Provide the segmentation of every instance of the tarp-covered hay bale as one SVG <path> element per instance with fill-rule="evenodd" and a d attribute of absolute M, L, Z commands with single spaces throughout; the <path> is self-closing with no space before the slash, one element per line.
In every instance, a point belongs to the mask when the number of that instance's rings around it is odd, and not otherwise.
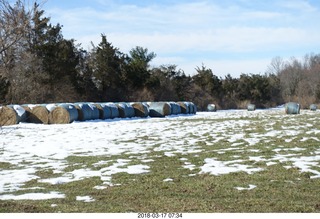
<path fill-rule="evenodd" d="M 120 117 L 119 116 L 119 110 L 116 104 L 112 103 L 104 103 L 104 105 L 106 105 L 111 111 L 111 119 L 116 118 Z"/>
<path fill-rule="evenodd" d="M 149 107 L 149 116 L 152 117 L 163 117 L 167 116 L 171 114 L 171 107 L 169 103 L 165 102 L 152 102 Z"/>
<path fill-rule="evenodd" d="M 295 102 L 290 102 L 286 104 L 285 107 L 285 113 L 288 114 L 300 114 L 300 104 Z"/>
<path fill-rule="evenodd" d="M 50 112 L 49 117 L 49 123 L 52 124 L 68 124 L 73 122 L 74 121 L 78 120 L 78 111 L 76 107 L 72 104 L 59 104 Z"/>
<path fill-rule="evenodd" d="M 78 112 L 78 120 L 81 121 L 91 120 L 92 118 L 92 108 L 86 103 L 75 103 L 75 105 L 74 105 L 76 108 Z"/>
<path fill-rule="evenodd" d="M 135 112 L 133 107 L 128 103 L 117 103 L 116 105 L 118 108 L 119 112 L 119 116 L 122 118 L 130 118 L 135 116 Z"/>
<path fill-rule="evenodd" d="M 94 120 L 99 119 L 100 115 L 99 109 L 97 107 L 94 103 L 88 103 L 88 105 L 91 109 L 91 120 Z"/>
<path fill-rule="evenodd" d="M 110 107 L 103 103 L 95 103 L 94 105 L 96 106 L 99 111 L 99 119 L 105 120 L 106 119 L 110 119 L 111 117 L 111 111 Z"/>
<path fill-rule="evenodd" d="M 196 105 L 192 102 L 188 102 L 189 106 L 189 113 L 192 114 L 196 114 L 197 110 L 197 109 Z"/>
<path fill-rule="evenodd" d="M 139 102 L 134 102 L 136 103 L 131 103 L 132 108 L 133 106 L 135 116 L 137 117 L 141 117 L 144 118 L 149 116 L 149 106 L 148 108 L 147 104 Z"/>
<path fill-rule="evenodd" d="M 215 104 L 208 104 L 207 109 L 208 112 L 216 112 L 217 110 L 217 108 Z"/>
<path fill-rule="evenodd" d="M 311 104 L 309 108 L 310 108 L 311 111 L 316 111 L 318 107 L 317 106 L 316 104 Z"/>
<path fill-rule="evenodd" d="M 256 109 L 256 108 L 255 104 L 248 104 L 247 106 L 247 110 L 250 111 L 255 111 Z"/>
<path fill-rule="evenodd" d="M 25 122 L 26 120 L 26 111 L 21 106 L 17 105 L 11 105 L 7 106 L 1 106 L 0 109 L 0 126 L 6 126 L 18 124 L 20 122 Z"/>
<path fill-rule="evenodd" d="M 175 102 L 169 102 L 171 109 L 171 114 L 174 115 L 181 114 L 181 108 L 179 104 Z"/>

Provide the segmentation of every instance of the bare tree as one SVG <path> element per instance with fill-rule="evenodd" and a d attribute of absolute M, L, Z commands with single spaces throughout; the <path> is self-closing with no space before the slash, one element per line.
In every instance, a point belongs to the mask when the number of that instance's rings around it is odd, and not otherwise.
<path fill-rule="evenodd" d="M 284 61 L 281 57 L 277 56 L 278 57 L 274 57 L 271 61 L 270 65 L 267 67 L 267 71 L 265 71 L 269 74 L 279 75 L 282 70 L 283 70 L 285 66 L 285 62 Z"/>

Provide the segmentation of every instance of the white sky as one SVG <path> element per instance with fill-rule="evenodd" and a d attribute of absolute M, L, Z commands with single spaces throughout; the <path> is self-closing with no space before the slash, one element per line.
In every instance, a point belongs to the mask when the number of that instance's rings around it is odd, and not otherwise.
<path fill-rule="evenodd" d="M 255 0 L 198 0 L 182 0 L 178 1 L 160 0 L 139 1 L 127 0 L 85 0 L 81 1 L 71 0 L 47 0 L 43 7 L 53 24 L 60 23 L 63 27 L 62 32 L 65 38 L 69 39 L 73 38 L 87 50 L 92 42 L 97 45 L 101 40 L 101 33 L 106 34 L 108 41 L 122 52 L 127 53 L 136 46 L 141 46 L 156 53 L 157 57 L 151 62 L 155 66 L 163 64 L 175 64 L 187 74 L 195 74 L 195 67 L 203 65 L 212 69 L 215 74 L 223 77 L 229 73 L 236 78 L 242 73 L 264 74 L 273 57 L 280 56 L 286 60 L 293 56 L 300 58 L 309 53 L 318 53 L 317 49 L 320 45 L 320 30 L 318 23 L 320 19 L 320 1 L 314 0 L 269 0 L 265 1 Z"/>

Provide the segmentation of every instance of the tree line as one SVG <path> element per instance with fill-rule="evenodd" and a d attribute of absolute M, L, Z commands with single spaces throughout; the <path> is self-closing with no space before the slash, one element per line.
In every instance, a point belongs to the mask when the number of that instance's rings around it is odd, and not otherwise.
<path fill-rule="evenodd" d="M 253 103 L 260 107 L 273 107 L 288 101 L 298 101 L 306 108 L 309 104 L 318 102 L 320 98 L 320 55 L 308 54 L 302 62 L 294 58 L 289 61 L 285 61 L 279 57 L 274 58 L 265 74 L 241 74 L 239 78 L 234 78 L 229 74 L 223 78 L 215 75 L 212 70 L 204 65 L 195 68 L 195 72 L 192 76 L 187 74 L 175 65 L 162 65 L 152 68 L 150 64 L 157 54 L 139 46 L 131 49 L 128 54 L 123 53 L 109 42 L 105 34 L 101 34 L 101 42 L 97 45 L 92 44 L 92 48 L 88 51 L 83 49 L 74 39 L 65 39 L 62 34 L 62 28 L 60 24 L 53 25 L 38 3 L 34 2 L 31 8 L 27 7 L 24 1 L 18 0 L 12 5 L 6 0 L 0 0 L 0 104 L 48 103 L 55 102 L 81 102 L 85 101 L 102 102 L 165 101 L 190 101 L 195 103 L 200 110 L 206 110 L 207 105 L 213 103 L 222 109 L 237 108 L 245 108 L 248 103 Z"/>

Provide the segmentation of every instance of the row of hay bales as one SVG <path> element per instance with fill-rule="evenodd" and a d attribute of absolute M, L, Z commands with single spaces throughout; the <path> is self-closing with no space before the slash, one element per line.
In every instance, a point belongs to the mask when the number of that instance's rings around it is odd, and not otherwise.
<path fill-rule="evenodd" d="M 66 124 L 71 123 L 74 121 L 84 121 L 102 119 L 101 120 L 118 118 L 147 117 L 164 117 L 169 115 L 188 114 L 196 114 L 197 108 L 195 104 L 191 102 L 144 102 L 124 103 L 126 102 L 118 103 L 96 103 L 81 102 L 77 103 L 56 103 L 52 104 L 22 105 L 14 105 L 0 106 L 0 126 L 13 125 L 22 122 L 48 124 Z"/>
<path fill-rule="evenodd" d="M 288 114 L 300 114 L 300 104 L 295 102 L 290 102 L 285 104 L 285 113 Z M 216 112 L 217 110 L 217 108 L 215 104 L 208 104 L 207 109 L 207 111 L 212 112 Z M 255 104 L 248 104 L 247 106 L 247 110 L 250 111 L 255 111 L 256 109 L 256 108 Z M 312 111 L 316 111 L 318 107 L 317 106 L 316 104 L 311 104 L 309 108 Z"/>

